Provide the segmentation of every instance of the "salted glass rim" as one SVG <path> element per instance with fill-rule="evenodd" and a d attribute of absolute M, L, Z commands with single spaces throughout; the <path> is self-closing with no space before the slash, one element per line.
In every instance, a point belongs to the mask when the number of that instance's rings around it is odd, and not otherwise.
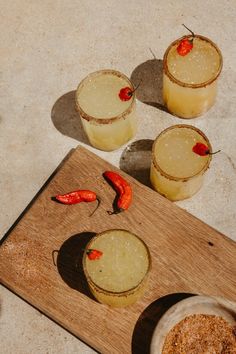
<path fill-rule="evenodd" d="M 218 46 L 212 41 L 208 38 L 201 35 L 195 35 L 194 37 L 202 40 L 210 44 L 216 51 L 220 59 L 219 67 L 215 74 L 208 80 L 201 83 L 196 84 L 186 83 L 174 77 L 170 72 L 168 66 L 168 55 L 171 49 L 176 45 L 182 40 L 186 38 L 193 38 L 193 36 L 191 35 L 186 35 L 174 41 L 169 45 L 164 54 L 163 61 L 163 68 L 164 72 L 168 77 L 171 81 L 179 85 L 179 86 L 191 88 L 201 88 L 211 84 L 212 83 L 218 78 L 222 70 L 223 64 L 223 59 L 222 54 Z"/>
<path fill-rule="evenodd" d="M 99 124 L 108 124 L 113 123 L 113 122 L 122 118 L 125 119 L 131 112 L 135 103 L 136 93 L 134 86 L 127 76 L 119 71 L 111 69 L 103 69 L 91 73 L 86 76 L 79 84 L 76 90 L 75 98 L 76 104 L 76 108 L 80 114 L 81 118 L 86 120 L 89 121 L 95 122 Z M 130 99 L 130 105 L 120 114 L 116 116 L 108 118 L 98 117 L 94 117 L 86 113 L 82 108 L 79 102 L 79 95 L 87 81 L 91 78 L 101 75 L 108 75 L 106 74 L 114 75 L 116 76 L 124 79 L 130 87 L 133 92 L 132 96 Z"/>
<path fill-rule="evenodd" d="M 185 124 L 176 124 L 178 125 L 173 125 L 163 130 L 156 138 L 153 144 L 152 149 L 152 161 L 154 165 L 155 168 L 159 171 L 161 175 L 170 180 L 176 181 L 180 181 L 185 182 L 199 175 L 204 173 L 208 168 L 210 164 L 212 157 L 211 152 L 212 154 L 212 147 L 209 140 L 205 134 L 199 129 L 191 125 Z M 193 130 L 203 137 L 209 149 L 210 154 L 203 158 L 206 158 L 206 162 L 204 166 L 196 173 L 195 174 L 190 176 L 182 177 L 171 176 L 171 175 L 166 173 L 158 164 L 155 152 L 156 145 L 160 137 L 166 133 L 167 132 L 174 129 L 180 129 L 182 128 L 189 129 Z"/>
<path fill-rule="evenodd" d="M 129 231 L 125 229 L 109 229 L 95 235 L 88 243 L 85 248 L 82 261 L 83 265 L 83 268 L 87 281 L 93 285 L 99 293 L 102 293 L 106 295 L 117 296 L 131 295 L 134 292 L 139 288 L 147 277 L 150 271 L 151 267 L 151 255 L 147 245 L 146 244 L 141 238 L 132 232 Z M 91 244 L 98 238 L 110 233 L 114 231 L 130 233 L 132 235 L 140 241 L 144 246 L 146 250 L 148 258 L 148 267 L 144 275 L 140 281 L 136 285 L 129 289 L 123 291 L 117 292 L 107 290 L 96 284 L 89 274 L 87 269 L 86 262 L 87 255 L 86 252 L 87 249 L 91 248 Z"/>

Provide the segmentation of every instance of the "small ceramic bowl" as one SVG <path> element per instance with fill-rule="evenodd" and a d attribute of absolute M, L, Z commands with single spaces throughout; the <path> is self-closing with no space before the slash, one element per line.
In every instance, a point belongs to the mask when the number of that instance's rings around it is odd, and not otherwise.
<path fill-rule="evenodd" d="M 190 315 L 197 314 L 204 314 L 215 315 L 220 316 L 233 325 L 236 325 L 236 303 L 229 301 L 225 299 L 216 297 L 200 296 L 192 296 L 180 301 L 171 307 L 162 317 L 158 323 L 154 331 L 151 343 L 151 347 L 150 354 L 161 354 L 165 339 L 166 336 L 171 329 L 178 323 L 186 317 Z"/>

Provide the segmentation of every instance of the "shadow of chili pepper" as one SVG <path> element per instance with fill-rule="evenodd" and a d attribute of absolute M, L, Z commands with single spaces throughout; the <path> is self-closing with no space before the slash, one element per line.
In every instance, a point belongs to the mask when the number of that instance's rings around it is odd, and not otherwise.
<path fill-rule="evenodd" d="M 62 244 L 59 250 L 54 250 L 52 253 L 53 263 L 57 266 L 59 274 L 65 283 L 72 288 L 84 294 L 92 299 L 96 301 L 89 289 L 83 269 L 82 263 L 83 253 L 87 243 L 97 234 L 92 232 L 83 232 L 78 234 L 73 235 Z M 57 258 L 55 256 L 57 252 Z"/>
<path fill-rule="evenodd" d="M 136 324 L 133 332 L 132 341 L 132 354 L 150 354 L 150 346 L 154 330 L 157 324 L 166 311 L 173 305 L 182 300 L 186 298 L 195 295 L 188 293 L 172 293 L 158 299 L 149 305 L 141 314 Z"/>

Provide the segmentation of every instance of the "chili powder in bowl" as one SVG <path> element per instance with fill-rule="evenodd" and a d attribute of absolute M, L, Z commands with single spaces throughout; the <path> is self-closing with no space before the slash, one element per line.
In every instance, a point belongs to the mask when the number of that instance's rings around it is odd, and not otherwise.
<path fill-rule="evenodd" d="M 223 298 L 216 298 L 205 296 L 193 296 L 179 302 L 173 306 L 165 313 L 156 326 L 152 339 L 151 346 L 151 354 L 181 354 L 185 353 L 192 354 L 232 354 L 236 353 L 236 335 L 235 330 L 236 322 L 235 318 L 236 312 L 236 304 Z"/>

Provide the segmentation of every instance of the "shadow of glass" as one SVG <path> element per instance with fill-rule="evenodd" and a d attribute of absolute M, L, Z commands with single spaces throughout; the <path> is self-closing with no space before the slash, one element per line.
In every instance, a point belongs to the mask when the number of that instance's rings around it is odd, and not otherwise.
<path fill-rule="evenodd" d="M 56 266 L 57 264 L 58 271 L 64 282 L 72 288 L 75 289 L 96 301 L 89 289 L 83 269 L 82 263 L 83 253 L 85 248 L 87 244 L 96 233 L 90 232 L 84 232 L 72 236 L 63 243 L 57 255 Z M 53 258 L 54 260 L 54 253 Z"/>
<path fill-rule="evenodd" d="M 75 108 L 75 91 L 70 91 L 62 96 L 57 100 L 53 106 L 51 113 L 51 118 L 53 123 L 57 130 L 61 132 L 62 134 L 75 139 L 81 142 L 85 143 L 89 145 L 89 142 L 85 133 L 83 129 L 79 114 Z"/>
<path fill-rule="evenodd" d="M 141 140 L 138 140 L 127 146 L 121 155 L 119 168 L 130 175 L 146 186 L 151 187 L 150 178 L 151 151 L 152 150 L 153 140 L 149 139 L 145 139 Z"/>
<path fill-rule="evenodd" d="M 163 60 L 154 58 L 156 59 L 149 60 L 141 64 L 135 68 L 131 75 L 131 80 L 135 87 L 136 87 L 140 84 L 136 91 L 136 95 L 137 99 L 146 104 L 157 108 L 164 111 L 168 111 L 164 105 L 162 96 L 163 82 Z"/>
<path fill-rule="evenodd" d="M 169 294 L 165 296 L 158 299 L 152 303 L 143 311 L 138 320 L 135 326 L 132 338 L 132 354 L 150 354 L 150 346 L 154 330 L 157 324 L 166 311 L 172 306 L 178 302 L 186 298 L 195 295 L 188 293 L 175 293 L 173 294 Z"/>

